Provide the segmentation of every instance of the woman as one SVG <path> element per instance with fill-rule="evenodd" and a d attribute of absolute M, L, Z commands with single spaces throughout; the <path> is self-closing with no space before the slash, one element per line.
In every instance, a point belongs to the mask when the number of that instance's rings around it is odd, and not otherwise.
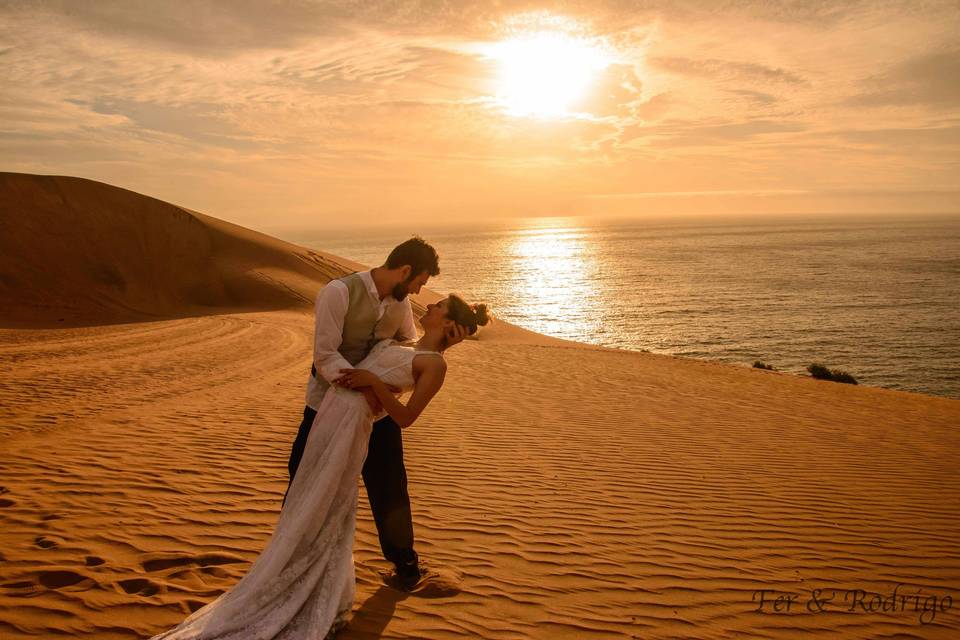
<path fill-rule="evenodd" d="M 153 639 L 241 639 L 248 640 L 323 638 L 345 625 L 353 604 L 355 579 L 352 553 L 359 477 L 363 467 L 377 403 L 403 428 L 411 425 L 442 386 L 447 366 L 442 354 L 447 347 L 446 331 L 456 323 L 465 327 L 470 335 L 488 322 L 485 305 L 469 305 L 454 295 L 429 306 L 420 321 L 425 333 L 413 347 L 396 344 L 389 340 L 378 343 L 356 369 L 343 370 L 338 386 L 331 387 L 320 405 L 308 439 L 299 471 L 290 487 L 276 529 L 262 554 L 236 586 L 186 619 L 181 625 Z M 413 392 L 406 406 L 394 397 L 390 386 Z M 367 402 L 375 394 L 377 402 Z M 354 389 L 365 389 L 366 396 Z"/>

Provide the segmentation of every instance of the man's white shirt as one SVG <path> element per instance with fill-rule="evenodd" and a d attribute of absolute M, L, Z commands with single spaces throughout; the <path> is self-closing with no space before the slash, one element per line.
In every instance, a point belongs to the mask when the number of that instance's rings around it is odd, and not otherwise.
<path fill-rule="evenodd" d="M 331 384 L 340 377 L 340 370 L 354 367 L 337 351 L 342 342 L 344 321 L 349 305 L 349 290 L 341 280 L 331 280 L 318 294 L 315 305 L 315 332 L 313 362 L 318 374 Z M 417 332 L 409 299 L 398 301 L 390 294 L 381 301 L 370 271 L 358 273 L 378 311 L 378 319 L 374 334 L 377 339 L 394 338 L 401 342 L 417 339 Z M 320 385 L 311 374 L 307 383 L 306 404 L 313 409 L 318 409 L 328 387 Z"/>

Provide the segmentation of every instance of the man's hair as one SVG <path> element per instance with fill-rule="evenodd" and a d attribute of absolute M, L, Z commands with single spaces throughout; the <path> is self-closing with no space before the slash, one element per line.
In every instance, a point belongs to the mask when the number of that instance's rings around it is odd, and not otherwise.
<path fill-rule="evenodd" d="M 388 256 L 385 265 L 388 269 L 397 269 L 409 264 L 412 278 L 426 271 L 429 276 L 437 276 L 440 272 L 438 264 L 438 254 L 434 248 L 419 237 L 415 236 L 395 247 Z"/>

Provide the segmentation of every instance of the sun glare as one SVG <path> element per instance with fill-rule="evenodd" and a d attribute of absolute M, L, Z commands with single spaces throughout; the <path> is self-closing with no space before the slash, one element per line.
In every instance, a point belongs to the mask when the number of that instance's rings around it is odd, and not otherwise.
<path fill-rule="evenodd" d="M 511 115 L 549 118 L 569 115 L 576 102 L 585 96 L 596 75 L 609 64 L 606 56 L 600 48 L 585 39 L 558 32 L 538 32 L 512 38 L 494 45 L 488 54 L 499 62 L 500 70 L 497 100 Z"/>

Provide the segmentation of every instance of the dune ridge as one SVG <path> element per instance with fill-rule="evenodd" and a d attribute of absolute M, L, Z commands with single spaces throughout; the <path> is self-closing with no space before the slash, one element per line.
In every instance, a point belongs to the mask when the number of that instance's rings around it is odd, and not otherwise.
<path fill-rule="evenodd" d="M 298 308 L 309 307 L 319 285 L 357 267 L 355 263 L 301 247 L 145 195 L 83 178 L 7 173 L 0 175 L 0 326 L 80 326 L 199 315 L 229 311 Z"/>
<path fill-rule="evenodd" d="M 921 621 L 922 611 L 851 611 L 844 605 L 811 612 L 805 606 L 813 589 L 948 596 L 960 603 L 960 470 L 954 462 L 960 441 L 960 401 L 909 393 L 851 386 L 709 362 L 611 350 L 554 340 L 499 323 L 448 352 L 448 382 L 420 420 L 403 435 L 419 551 L 426 562 L 463 572 L 463 592 L 449 599 L 408 598 L 381 585 L 376 571 L 385 567 L 362 489 L 355 554 L 359 586 L 353 620 L 341 639 L 398 638 L 956 638 L 960 604 Z M 263 281 L 237 268 L 235 286 L 253 288 L 224 298 L 226 306 L 203 306 L 185 294 L 169 294 L 166 319 L 116 323 L 115 308 L 98 298 L 78 307 L 89 326 L 0 331 L 0 637 L 144 638 L 171 626 L 236 583 L 271 534 L 286 483 L 286 460 L 300 418 L 312 337 L 310 307 L 278 292 L 257 311 L 231 309 L 236 299 L 256 308 Z M 268 262 L 286 249 L 267 243 L 256 266 L 311 298 L 324 274 L 294 269 L 300 257 Z M 798 597 L 792 611 L 757 610 L 759 590 Z M 251 264 L 242 254 L 211 261 Z M 122 246 L 126 236 L 103 234 Z"/>

